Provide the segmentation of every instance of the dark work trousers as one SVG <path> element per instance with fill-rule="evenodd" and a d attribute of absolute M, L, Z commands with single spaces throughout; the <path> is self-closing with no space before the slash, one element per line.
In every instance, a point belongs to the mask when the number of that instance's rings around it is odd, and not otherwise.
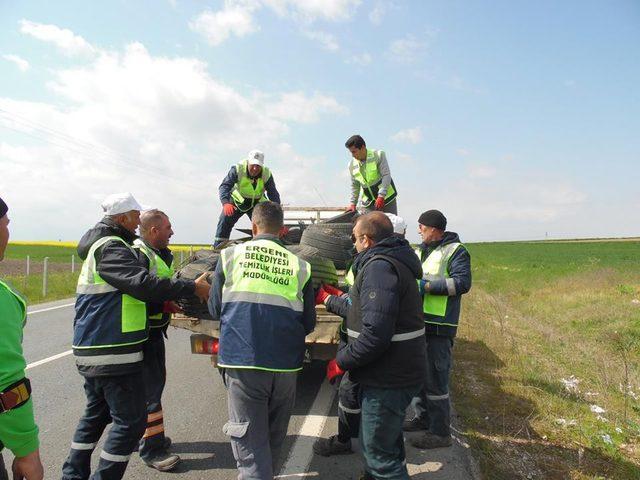
<path fill-rule="evenodd" d="M 227 390 L 229 419 L 223 428 L 224 433 L 229 436 L 233 453 L 239 473 L 238 480 L 269 480 L 273 478 L 283 442 L 285 438 L 295 398 L 297 372 L 275 372 L 247 369 L 225 369 L 222 373 Z"/>
<path fill-rule="evenodd" d="M 216 247 L 225 241 L 229 240 L 230 235 L 233 228 L 240 218 L 245 214 L 251 219 L 253 208 L 245 212 L 241 211 L 237 208 L 231 216 L 226 216 L 223 211 L 220 215 L 218 222 L 213 246 Z"/>
<path fill-rule="evenodd" d="M 382 212 L 387 213 L 391 213 L 397 215 L 398 210 L 397 209 L 397 197 L 389 203 L 384 205 Z M 361 205 L 359 210 L 362 214 L 371 212 L 376 210 L 374 203 L 373 203 L 368 207 Z"/>
<path fill-rule="evenodd" d="M 63 466 L 63 480 L 87 480 L 91 473 L 91 455 L 103 432 L 109 423 L 113 423 L 103 447 L 97 468 L 91 477 L 92 480 L 118 480 L 123 478 L 130 456 L 137 448 L 146 426 L 146 414 L 143 375 L 141 371 L 118 376 L 94 377 L 85 377 L 84 387 L 87 400 L 86 410 L 78 425 L 72 441 L 70 453 Z"/>
<path fill-rule="evenodd" d="M 451 337 L 432 335 L 426 335 L 427 351 L 427 366 L 424 386 L 417 397 L 412 401 L 415 412 L 415 416 L 422 421 L 429 432 L 441 436 L 450 436 L 450 408 L 449 379 L 452 362 L 452 347 L 455 340 Z"/>
<path fill-rule="evenodd" d="M 341 379 L 338 391 L 338 440 L 343 443 L 349 442 L 352 438 L 357 438 L 359 434 L 359 429 L 361 409 L 360 384 L 351 380 L 348 372 L 346 372 Z"/>
<path fill-rule="evenodd" d="M 360 442 L 365 463 L 365 470 L 376 479 L 410 480 L 406 465 L 404 441 L 402 427 L 406 410 L 412 399 L 421 390 L 421 385 L 396 388 L 376 388 L 363 385 L 361 389 L 362 393 L 362 416 L 360 430 Z"/>
<path fill-rule="evenodd" d="M 8 473 L 5 467 L 5 466 L 2 454 L 0 448 L 0 480 L 9 480 Z"/>
<path fill-rule="evenodd" d="M 146 408 L 147 418 L 146 429 L 140 444 L 140 457 L 144 460 L 150 461 L 164 451 L 165 433 L 163 419 L 163 411 L 161 399 L 166 382 L 166 362 L 165 349 L 164 328 L 150 328 L 148 340 L 145 345 L 144 350 L 143 370 L 146 400 Z"/>

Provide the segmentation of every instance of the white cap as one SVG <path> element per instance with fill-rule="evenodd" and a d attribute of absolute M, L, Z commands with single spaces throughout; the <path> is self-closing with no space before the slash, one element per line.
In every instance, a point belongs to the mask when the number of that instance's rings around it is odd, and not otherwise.
<path fill-rule="evenodd" d="M 404 235 L 406 231 L 407 226 L 405 220 L 401 217 L 391 213 L 385 213 L 388 217 L 393 225 L 393 229 L 394 233 Z"/>
<path fill-rule="evenodd" d="M 110 195 L 104 199 L 101 205 L 105 215 L 116 215 L 128 212 L 134 210 L 141 211 L 146 210 L 149 208 L 139 204 L 129 192 L 122 193 L 118 193 Z"/>
<path fill-rule="evenodd" d="M 248 164 L 251 165 L 258 165 L 262 167 L 264 163 L 264 153 L 258 150 L 253 150 L 251 151 L 250 151 L 247 158 L 248 158 Z"/>

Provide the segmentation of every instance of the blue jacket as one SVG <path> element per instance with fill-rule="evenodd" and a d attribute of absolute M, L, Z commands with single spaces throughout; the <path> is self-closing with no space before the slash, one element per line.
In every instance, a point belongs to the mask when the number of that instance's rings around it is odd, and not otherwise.
<path fill-rule="evenodd" d="M 449 297 L 444 318 L 432 315 L 424 314 L 427 335 L 435 335 L 451 337 L 456 337 L 457 327 L 446 325 L 438 325 L 442 323 L 457 325 L 459 320 L 461 305 L 461 297 L 470 290 L 472 284 L 470 255 L 464 246 L 460 246 L 450 259 L 448 269 L 449 277 L 454 281 L 455 289 L 455 295 Z M 421 251 L 420 261 L 423 262 L 437 246 L 461 241 L 458 234 L 453 232 L 445 232 L 443 240 L 427 245 L 423 243 L 418 246 Z M 449 291 L 444 277 L 428 275 L 424 278 L 428 281 L 428 293 L 436 295 L 449 295 Z"/>
<path fill-rule="evenodd" d="M 392 388 L 418 384 L 424 381 L 426 358 L 426 346 L 423 333 L 407 341 L 395 342 L 392 337 L 401 331 L 420 331 L 424 325 L 417 281 L 422 277 L 422 267 L 417 257 L 405 239 L 390 237 L 356 256 L 353 266 L 355 281 L 349 293 L 351 302 L 346 322 L 347 330 L 358 328 L 359 334 L 355 339 L 350 334 L 348 345 L 338 351 L 336 358 L 338 364 L 342 369 L 350 371 L 351 378 L 361 384 L 383 388 Z M 383 258 L 373 258 L 378 255 L 390 257 L 401 267 L 398 268 Z"/>
<path fill-rule="evenodd" d="M 305 336 L 314 330 L 316 321 L 315 300 L 311 279 L 303 286 L 303 310 L 300 314 L 286 307 L 238 301 L 222 303 L 222 291 L 225 280 L 223 262 L 219 261 L 213 276 L 208 306 L 212 317 L 220 319 L 220 338 L 218 362 L 230 368 L 234 367 L 276 371 L 283 370 L 296 370 L 302 367 L 305 350 Z M 266 239 L 282 245 L 275 235 L 260 234 L 254 240 Z"/>
<path fill-rule="evenodd" d="M 222 204 L 233 203 L 231 195 L 238 181 L 238 176 L 235 164 L 230 169 L 227 175 L 223 180 L 219 187 L 219 197 Z M 280 204 L 280 196 L 275 184 L 273 175 L 272 173 L 265 185 L 266 194 L 269 200 Z"/>

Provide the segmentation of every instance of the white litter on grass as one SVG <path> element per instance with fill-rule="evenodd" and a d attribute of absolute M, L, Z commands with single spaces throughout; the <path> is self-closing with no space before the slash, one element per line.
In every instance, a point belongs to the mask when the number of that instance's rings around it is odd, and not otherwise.
<path fill-rule="evenodd" d="M 584 395 L 588 397 L 594 397 L 599 395 L 599 393 L 597 392 L 585 392 Z"/>
<path fill-rule="evenodd" d="M 613 445 L 613 442 L 609 434 L 605 434 L 601 435 L 601 437 L 604 442 L 608 444 Z"/>
<path fill-rule="evenodd" d="M 577 379 L 574 375 L 571 375 L 568 379 L 562 378 L 561 381 L 563 384 L 566 391 L 570 393 L 576 393 L 580 390 L 578 390 L 578 385 L 580 381 L 581 380 Z"/>
<path fill-rule="evenodd" d="M 600 415 L 597 415 L 597 420 L 603 422 L 603 423 L 607 423 L 608 421 L 608 419 Z"/>
<path fill-rule="evenodd" d="M 623 433 L 622 429 L 620 427 L 616 427 L 615 430 L 616 432 L 621 434 L 622 433 Z"/>
<path fill-rule="evenodd" d="M 633 299 L 632 298 L 631 303 L 635 305 L 640 305 L 640 300 L 638 299 Z"/>
<path fill-rule="evenodd" d="M 557 425 L 567 427 L 572 426 L 576 426 L 578 422 L 574 419 L 570 420 L 567 420 L 563 418 L 558 418 L 554 421 Z"/>
<path fill-rule="evenodd" d="M 606 410 L 601 407 L 594 404 L 593 403 L 590 407 L 591 412 L 598 414 L 601 414 L 606 412 Z"/>

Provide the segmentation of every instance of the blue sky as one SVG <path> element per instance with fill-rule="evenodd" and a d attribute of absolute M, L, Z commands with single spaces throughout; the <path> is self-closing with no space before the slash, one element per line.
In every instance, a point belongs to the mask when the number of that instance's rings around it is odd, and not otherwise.
<path fill-rule="evenodd" d="M 13 239 L 76 239 L 100 217 L 100 200 L 109 193 L 130 189 L 142 202 L 167 210 L 176 228 L 176 242 L 210 241 L 220 209 L 216 188 L 228 169 L 254 147 L 264 151 L 285 204 L 345 206 L 348 202 L 347 152 L 342 143 L 353 133 L 361 133 L 371 147 L 385 149 L 399 193 L 399 213 L 407 219 L 413 240 L 417 216 L 426 209 L 439 208 L 449 219 L 449 226 L 467 241 L 638 235 L 640 161 L 640 4 L 634 1 L 592 2 L 467 2 L 323 0 L 160 1 L 134 2 L 0 2 L 0 194 L 11 205 Z"/>

